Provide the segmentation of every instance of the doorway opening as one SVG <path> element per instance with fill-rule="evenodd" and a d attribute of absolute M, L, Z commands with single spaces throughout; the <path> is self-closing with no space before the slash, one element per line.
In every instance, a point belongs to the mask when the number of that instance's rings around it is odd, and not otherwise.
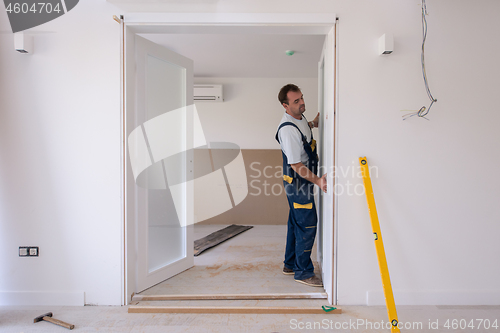
<path fill-rule="evenodd" d="M 248 231 L 200 256 L 194 263 L 194 267 L 166 281 L 149 282 L 151 288 L 148 293 L 161 294 L 170 293 L 172 285 L 177 283 L 176 293 L 189 294 L 198 293 L 193 285 L 189 286 L 186 282 L 198 276 L 204 282 L 199 284 L 204 293 L 216 294 L 225 288 L 224 293 L 242 293 L 245 289 L 247 294 L 284 293 L 291 290 L 267 283 L 276 271 L 280 274 L 283 259 L 286 224 L 273 225 L 271 220 L 269 225 L 256 225 L 252 223 L 235 223 L 255 226 L 253 230 Z M 206 25 L 201 27 L 196 25 L 141 24 L 133 23 L 124 24 L 124 44 L 135 49 L 136 45 L 134 39 L 136 35 L 141 35 L 150 41 L 165 36 L 182 41 L 186 33 L 191 34 L 208 35 L 208 32 L 215 32 L 219 36 L 259 36 L 264 38 L 270 34 L 279 35 L 285 33 L 289 35 L 300 33 L 306 36 L 321 36 L 323 41 L 319 56 L 314 63 L 317 69 L 316 76 L 309 79 L 316 80 L 316 96 L 310 96 L 311 100 L 317 98 L 317 107 L 326 121 L 318 134 L 322 137 L 318 140 L 324 143 L 319 153 L 325 162 L 325 167 L 334 165 L 334 93 L 323 93 L 323 91 L 334 92 L 335 75 L 332 74 L 335 66 L 335 38 L 334 23 L 320 25 L 286 26 L 279 24 L 264 26 L 258 24 L 238 25 Z M 331 305 L 335 302 L 334 292 L 333 213 L 335 195 L 331 194 L 318 197 L 319 216 L 321 221 L 316 240 L 317 256 L 313 256 L 318 262 L 315 266 L 322 269 L 323 280 L 325 281 L 325 293 Z M 137 227 L 137 220 L 141 218 L 135 210 L 129 211 L 127 204 L 137 206 L 137 189 L 131 189 L 136 186 L 132 177 L 126 175 L 125 228 L 125 292 L 127 302 L 131 294 L 143 291 L 137 288 L 138 272 L 138 256 L 131 252 L 138 248 L 137 236 L 140 232 Z M 137 115 L 137 102 L 140 96 L 130 96 L 131 90 L 135 91 L 137 79 L 128 75 L 133 71 L 137 59 L 125 50 L 125 85 L 124 120 L 125 139 L 140 121 L 148 120 Z M 193 233 L 191 240 L 200 238 L 226 225 L 223 220 L 221 225 L 201 223 L 186 227 L 186 234 Z M 258 275 L 270 275 L 270 277 L 261 276 L 262 280 L 253 286 L 245 286 L 245 281 L 241 280 L 241 284 L 231 282 L 239 279 L 238 274 L 250 276 L 253 272 Z M 217 80 L 228 80 L 227 75 L 220 74 L 216 77 L 202 74 L 194 78 L 194 83 L 205 83 L 209 81 L 215 84 Z M 198 114 L 203 128 L 204 118 L 216 108 L 215 102 L 210 105 L 199 106 Z M 238 84 L 225 84 L 229 89 L 225 98 L 236 100 Z M 295 283 L 292 289 L 301 291 L 305 289 L 304 293 L 318 293 L 318 288 L 313 288 Z M 255 149 L 242 149 L 242 156 L 251 155 Z M 209 123 L 207 127 L 208 132 L 220 130 Z M 269 248 L 268 254 L 264 255 L 260 249 L 265 247 Z M 267 267 L 262 263 L 270 261 L 276 264 Z M 124 165 L 125 173 L 132 168 L 128 165 Z M 277 110 L 277 101 L 270 107 Z M 183 254 L 188 257 L 193 255 L 189 251 Z M 169 47 L 175 51 L 179 44 Z M 207 287 L 213 288 L 213 292 L 208 292 Z M 258 127 L 250 129 L 258 133 Z M 143 133 L 148 134 L 144 124 Z M 229 219 L 235 217 L 228 212 Z M 215 276 L 222 278 L 215 282 Z M 215 134 L 216 139 L 224 139 Z M 224 276 L 229 273 L 237 276 Z M 289 82 L 282 81 L 281 86 Z M 325 140 L 324 135 L 332 139 Z M 146 200 L 139 204 L 148 204 Z M 249 255 L 252 249 L 255 255 Z M 194 215 L 197 207 L 193 207 Z M 275 121 L 274 128 L 279 123 Z M 247 170 L 247 177 L 251 176 Z M 260 210 L 256 206 L 253 210 Z M 155 43 L 161 46 L 164 43 Z M 128 163 L 125 157 L 124 164 Z M 272 93 L 277 95 L 277 90 Z M 288 78 L 294 78 L 291 74 Z M 237 209 L 233 209 L 233 215 Z M 185 245 L 189 247 L 188 241 Z M 314 117 L 313 113 L 308 113 Z M 257 277 L 252 278 L 257 281 Z"/>

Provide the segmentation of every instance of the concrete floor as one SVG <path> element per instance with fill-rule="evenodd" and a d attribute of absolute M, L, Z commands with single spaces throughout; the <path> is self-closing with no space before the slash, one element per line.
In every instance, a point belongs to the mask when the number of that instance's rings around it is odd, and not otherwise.
<path fill-rule="evenodd" d="M 382 321 L 387 322 L 386 307 L 342 306 L 343 314 L 299 315 L 276 315 L 196 314 L 129 314 L 126 307 L 89 306 L 85 307 L 0 307 L 0 333 L 61 332 L 70 331 L 47 322 L 33 323 L 33 318 L 49 311 L 53 312 L 55 318 L 74 324 L 76 332 L 145 332 L 149 333 L 164 332 L 191 332 L 195 333 L 218 332 L 230 333 L 247 332 L 281 332 L 364 332 L 368 333 L 383 332 L 391 332 L 387 329 L 383 330 L 374 326 Z M 491 324 L 500 317 L 500 306 L 398 306 L 398 314 L 400 322 L 410 324 L 421 323 L 421 328 L 400 330 L 403 332 L 499 332 L 496 328 L 485 329 L 483 325 L 478 329 L 479 319 L 489 319 Z M 444 327 L 447 320 L 455 320 L 459 323 L 463 318 L 468 326 L 472 319 L 476 329 L 448 329 Z M 429 329 L 429 322 L 434 323 L 438 321 L 438 329 Z"/>
<path fill-rule="evenodd" d="M 233 333 L 242 332 L 371 332 L 391 332 L 380 327 L 381 320 L 387 324 L 387 312 L 384 306 L 341 306 L 343 314 L 291 315 L 249 314 L 128 314 L 128 307 L 111 306 L 61 307 L 49 306 L 45 307 L 17 306 L 13 307 L 0 307 L 0 332 L 16 333 L 41 332 L 64 332 L 69 330 L 46 322 L 32 323 L 35 317 L 48 312 L 53 312 L 55 318 L 74 324 L 77 332 L 218 332 Z M 145 291 L 144 295 L 219 293 L 295 293 L 299 292 L 310 293 L 324 292 L 321 288 L 310 287 L 294 282 L 293 277 L 281 274 L 283 251 L 286 231 L 284 226 L 257 226 L 195 258 L 195 267 Z M 400 323 L 409 327 L 400 332 L 499 332 L 500 306 L 397 306 Z M 133 302 L 140 305 L 229 306 L 315 306 L 327 305 L 326 299 L 307 299 L 309 300 L 239 301 L 187 301 Z M 207 225 L 195 227 L 196 240 L 224 226 Z M 488 326 L 497 323 L 497 328 Z M 453 324 L 459 325 L 454 330 Z M 448 320 L 449 328 L 445 326 Z M 488 318 L 488 322 L 481 321 Z"/>
<path fill-rule="evenodd" d="M 139 294 L 142 295 L 195 294 L 248 293 L 313 293 L 324 292 L 323 288 L 317 288 L 308 286 L 295 282 L 292 275 L 283 275 L 282 271 L 286 238 L 286 225 L 258 225 L 253 228 L 242 233 L 213 248 L 206 250 L 194 259 L 195 266 Z M 194 232 L 194 239 L 200 239 L 213 232 L 222 229 L 226 225 L 195 225 Z M 321 276 L 319 265 L 315 263 L 316 275 Z M 316 247 L 314 247 L 312 253 L 313 261 L 316 257 Z"/>

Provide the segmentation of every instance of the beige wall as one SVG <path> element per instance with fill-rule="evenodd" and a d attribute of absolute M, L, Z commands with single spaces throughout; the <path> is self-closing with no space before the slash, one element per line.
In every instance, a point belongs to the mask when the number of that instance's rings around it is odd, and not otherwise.
<path fill-rule="evenodd" d="M 271 225 L 286 224 L 288 217 L 288 206 L 282 183 L 282 158 L 280 149 L 242 149 L 249 188 L 249 192 L 246 198 L 238 205 L 232 209 L 221 214 L 199 223 L 200 224 L 220 224 L 227 225 L 231 224 L 248 225 Z M 195 207 L 195 211 L 203 208 L 199 207 Z"/>

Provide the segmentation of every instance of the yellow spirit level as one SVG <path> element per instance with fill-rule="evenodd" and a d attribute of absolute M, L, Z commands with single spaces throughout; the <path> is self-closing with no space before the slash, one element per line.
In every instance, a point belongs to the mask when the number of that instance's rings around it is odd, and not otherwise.
<path fill-rule="evenodd" d="M 377 213 L 376 210 L 374 195 L 369 172 L 368 163 L 366 157 L 360 157 L 359 160 L 362 173 L 368 207 L 374 238 L 375 245 L 377 254 L 385 298 L 389 321 L 391 322 L 391 332 L 400 332 L 398 325 L 398 321 L 395 303 L 389 275 L 388 267 L 383 244 L 381 231 Z"/>

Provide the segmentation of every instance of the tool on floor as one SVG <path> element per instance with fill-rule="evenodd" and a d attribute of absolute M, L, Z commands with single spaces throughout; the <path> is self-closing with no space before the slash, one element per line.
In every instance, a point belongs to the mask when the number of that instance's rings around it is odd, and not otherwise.
<path fill-rule="evenodd" d="M 391 323 L 391 332 L 400 332 L 398 325 L 398 320 L 390 278 L 382 238 L 380 226 L 376 209 L 374 195 L 369 172 L 368 163 L 366 157 L 360 157 L 359 160 L 362 173 L 365 190 L 373 233 L 374 235 L 374 239 L 381 276 L 386 304 L 389 320 Z"/>
<path fill-rule="evenodd" d="M 37 317 L 34 319 L 34 323 L 36 323 L 44 320 L 52 323 L 69 329 L 72 330 L 75 326 L 59 320 L 52 318 L 53 314 L 54 313 L 50 312 L 48 313 L 47 313 Z"/>

